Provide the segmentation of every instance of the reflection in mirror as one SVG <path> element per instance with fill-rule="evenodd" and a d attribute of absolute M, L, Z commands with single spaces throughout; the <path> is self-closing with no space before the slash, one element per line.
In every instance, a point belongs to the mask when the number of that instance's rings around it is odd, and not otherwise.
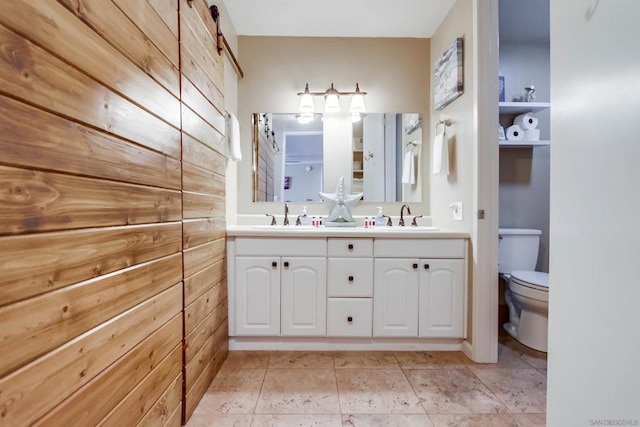
<path fill-rule="evenodd" d="M 325 114 L 314 114 L 312 118 L 294 114 L 254 113 L 254 164 L 254 201 L 320 202 L 319 192 L 334 188 L 341 176 L 345 177 L 345 186 L 349 193 L 364 192 L 363 200 L 371 202 L 422 202 L 421 158 L 422 142 L 421 118 L 419 114 L 405 113 L 367 113 L 359 121 L 353 121 L 351 113 Z"/>

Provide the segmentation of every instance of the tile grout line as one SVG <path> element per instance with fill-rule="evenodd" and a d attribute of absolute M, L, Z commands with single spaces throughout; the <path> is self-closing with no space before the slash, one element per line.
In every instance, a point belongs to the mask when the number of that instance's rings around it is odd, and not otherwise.
<path fill-rule="evenodd" d="M 256 410 L 262 394 L 262 390 L 265 382 L 267 373 L 268 371 L 271 358 L 271 353 L 269 352 L 268 356 L 267 365 L 265 368 L 265 370 L 260 387 L 256 401 L 253 408 L 251 425 L 253 425 L 253 421 L 255 418 Z"/>

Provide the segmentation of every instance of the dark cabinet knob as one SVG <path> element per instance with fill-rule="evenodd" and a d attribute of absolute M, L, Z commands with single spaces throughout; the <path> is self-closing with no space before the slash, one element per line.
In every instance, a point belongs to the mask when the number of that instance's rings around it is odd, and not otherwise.
<path fill-rule="evenodd" d="M 414 269 L 417 269 L 418 268 L 418 264 L 416 263 L 414 263 L 413 266 Z"/>
<path fill-rule="evenodd" d="M 350 323 L 354 322 L 353 321 L 353 317 L 352 316 L 348 316 L 347 318 L 347 322 Z"/>
<path fill-rule="evenodd" d="M 354 276 L 348 276 L 348 280 L 349 282 L 353 282 L 354 280 Z"/>
<path fill-rule="evenodd" d="M 287 268 L 289 267 L 289 262 L 287 261 L 284 262 L 284 267 Z"/>
<path fill-rule="evenodd" d="M 271 265 L 273 266 L 271 267 L 275 267 L 273 268 L 277 267 L 277 262 L 275 261 L 273 261 Z"/>
<path fill-rule="evenodd" d="M 348 244 L 348 248 L 349 250 L 353 250 L 354 249 L 354 245 L 352 244 Z"/>
<path fill-rule="evenodd" d="M 430 265 L 428 264 L 424 264 L 424 268 L 425 270 L 429 270 L 430 269 Z"/>

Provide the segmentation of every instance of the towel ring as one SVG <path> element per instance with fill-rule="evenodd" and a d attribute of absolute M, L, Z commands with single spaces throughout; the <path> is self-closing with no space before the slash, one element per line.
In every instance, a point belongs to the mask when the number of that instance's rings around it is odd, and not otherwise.
<path fill-rule="evenodd" d="M 437 122 L 436 127 L 436 134 L 438 134 L 438 127 L 439 125 L 443 125 L 443 134 L 447 127 L 451 125 L 451 120 L 447 119 L 445 119 Z"/>

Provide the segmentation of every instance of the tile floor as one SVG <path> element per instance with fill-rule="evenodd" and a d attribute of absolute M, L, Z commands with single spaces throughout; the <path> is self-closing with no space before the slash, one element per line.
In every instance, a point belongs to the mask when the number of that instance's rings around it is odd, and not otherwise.
<path fill-rule="evenodd" d="M 186 427 L 227 427 L 306 426 L 367 427 L 388 426 L 407 427 L 500 426 L 528 427 L 545 426 L 546 383 L 546 354 L 529 349 L 507 336 L 500 336 L 499 363 L 488 365 L 474 363 L 458 352 L 230 352 L 218 375 L 197 407 Z"/>

